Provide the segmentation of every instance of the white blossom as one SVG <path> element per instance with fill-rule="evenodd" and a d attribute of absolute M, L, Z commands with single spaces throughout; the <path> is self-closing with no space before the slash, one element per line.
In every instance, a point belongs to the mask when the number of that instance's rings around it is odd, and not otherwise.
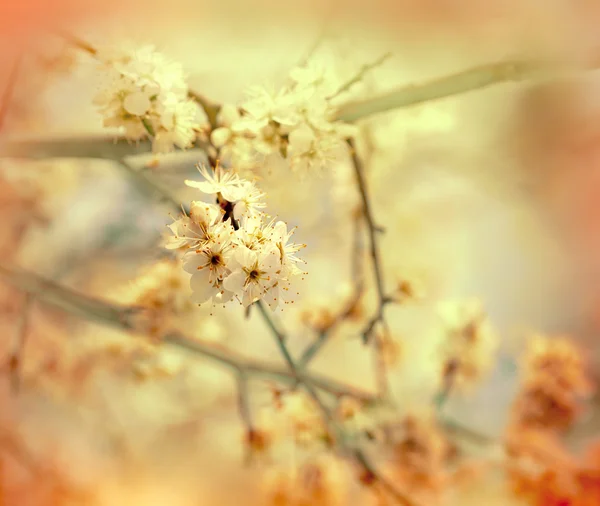
<path fill-rule="evenodd" d="M 224 281 L 224 287 L 228 290 L 237 294 L 242 294 L 242 304 L 246 307 L 258 300 L 264 297 L 267 292 L 271 289 L 276 282 L 281 271 L 281 267 L 278 248 L 271 244 L 267 244 L 265 248 L 257 252 L 249 249 L 243 246 L 237 248 L 233 260 L 232 272 Z"/>
<path fill-rule="evenodd" d="M 193 202 L 190 209 L 190 216 L 184 215 L 169 226 L 169 228 L 174 235 L 168 241 L 166 247 L 169 249 L 181 249 L 198 248 L 208 243 L 213 237 L 215 233 L 215 227 L 221 222 L 223 214 L 222 210 L 216 205 L 202 202 Z"/>
<path fill-rule="evenodd" d="M 487 374 L 493 367 L 495 354 L 499 345 L 499 339 L 490 322 L 480 300 L 472 299 L 450 301 L 440 304 L 439 311 L 443 324 L 444 337 L 440 349 L 442 373 L 446 380 L 448 375 L 454 376 L 452 380 L 459 388 L 469 387 L 474 384 Z"/>
<path fill-rule="evenodd" d="M 234 219 L 239 220 L 245 218 L 253 218 L 258 217 L 263 214 L 262 209 L 266 208 L 266 204 L 263 200 L 266 196 L 253 182 L 247 181 L 241 185 L 239 194 L 234 207 Z"/>
<path fill-rule="evenodd" d="M 184 250 L 184 270 L 191 274 L 190 285 L 193 293 L 192 300 L 200 304 L 211 300 L 215 303 L 225 303 L 235 297 L 246 307 L 261 299 L 273 310 L 285 303 L 283 295 L 289 290 L 291 278 L 302 273 L 296 264 L 301 261 L 295 254 L 304 246 L 289 242 L 294 230 L 288 231 L 285 222 L 272 220 L 264 224 L 265 194 L 255 184 L 219 167 L 210 171 L 204 167 L 198 167 L 205 180 L 201 182 L 185 181 L 188 185 L 210 195 L 219 194 L 223 208 L 233 204 L 233 215 L 224 220 L 225 212 L 221 206 L 198 201 L 192 202 L 189 216 L 185 215 L 169 226 L 174 236 L 167 241 L 167 248 Z"/>
<path fill-rule="evenodd" d="M 269 156 L 277 154 L 287 159 L 290 167 L 297 172 L 305 172 L 326 167 L 336 158 L 341 148 L 345 149 L 345 138 L 355 133 L 355 127 L 333 121 L 334 109 L 328 98 L 339 85 L 327 69 L 310 62 L 303 66 L 292 69 L 288 84 L 278 90 L 255 86 L 248 90 L 246 99 L 238 107 L 231 105 L 224 106 L 218 118 L 219 126 L 211 135 L 211 141 L 235 166 L 252 169 L 260 164 L 264 165 Z"/>
<path fill-rule="evenodd" d="M 222 286 L 223 278 L 230 273 L 228 264 L 233 252 L 232 246 L 228 238 L 223 238 L 223 233 L 220 240 L 216 240 L 201 248 L 187 253 L 184 258 L 184 270 L 192 274 L 190 282 L 193 293 L 192 301 L 202 303 L 220 294 L 222 296 L 221 302 L 231 299 L 233 293 L 226 293 Z"/>
<path fill-rule="evenodd" d="M 198 166 L 198 169 L 206 181 L 199 182 L 187 180 L 185 182 L 186 185 L 200 190 L 201 192 L 212 195 L 219 194 L 226 200 L 230 202 L 236 202 L 242 194 L 241 184 L 239 177 L 231 171 L 225 171 L 218 165 L 213 169 L 211 174 L 207 168 L 203 166 Z"/>
<path fill-rule="evenodd" d="M 200 107 L 192 100 L 188 98 L 188 90 L 185 74 L 181 65 L 168 59 L 151 46 L 135 48 L 99 51 L 98 57 L 102 64 L 105 83 L 103 89 L 99 91 L 94 100 L 104 118 L 103 126 L 120 128 L 127 138 L 133 140 L 139 140 L 149 137 L 153 139 L 153 152 L 162 153 L 172 151 L 174 146 L 184 149 L 192 145 L 198 132 L 205 126 L 206 120 Z"/>
<path fill-rule="evenodd" d="M 307 245 L 304 244 L 289 243 L 289 241 L 295 230 L 295 229 L 288 231 L 286 223 L 282 221 L 278 221 L 273 225 L 265 227 L 264 236 L 278 248 L 280 256 L 280 262 L 283 268 L 297 274 L 301 272 L 296 265 L 298 263 L 303 261 L 295 255 L 295 254 Z"/>

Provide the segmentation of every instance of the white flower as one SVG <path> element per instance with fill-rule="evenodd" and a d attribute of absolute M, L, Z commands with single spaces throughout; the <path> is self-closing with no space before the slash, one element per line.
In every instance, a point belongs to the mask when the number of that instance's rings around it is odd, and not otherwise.
<path fill-rule="evenodd" d="M 151 108 L 151 104 L 150 93 L 146 91 L 146 92 L 138 90 L 129 94 L 124 98 L 123 103 L 123 107 L 127 113 L 134 115 L 141 116 L 145 115 L 147 111 Z"/>
<path fill-rule="evenodd" d="M 475 383 L 488 373 L 493 367 L 495 354 L 498 348 L 499 342 L 498 336 L 494 331 L 481 303 L 478 299 L 469 299 L 462 301 L 450 301 L 441 305 L 439 309 L 444 325 L 444 337 L 440 351 L 442 362 L 442 375 L 453 375 L 453 382 L 460 387 L 467 387 Z"/>
<path fill-rule="evenodd" d="M 235 296 L 246 307 L 262 298 L 274 311 L 283 301 L 283 293 L 289 290 L 290 277 L 302 273 L 296 264 L 301 261 L 295 254 L 304 246 L 289 242 L 294 230 L 288 231 L 285 222 L 273 220 L 264 225 L 264 193 L 252 182 L 242 179 L 230 172 L 224 172 L 218 167 L 210 174 L 206 168 L 198 168 L 206 179 L 202 182 L 185 181 L 188 185 L 210 194 L 220 194 L 233 204 L 233 218 L 224 221 L 225 211 L 218 205 L 195 201 L 191 205 L 189 216 L 183 216 L 169 226 L 173 234 L 167 244 L 167 248 L 184 250 L 184 270 L 191 274 L 190 284 L 195 302 L 202 303 L 212 299 L 216 303 L 225 303 Z"/>
<path fill-rule="evenodd" d="M 275 246 L 267 244 L 263 249 L 257 252 L 242 246 L 237 248 L 232 261 L 232 273 L 224 279 L 223 286 L 228 290 L 236 294 L 242 294 L 242 304 L 247 307 L 264 296 L 277 280 L 281 270 L 278 251 Z"/>
<path fill-rule="evenodd" d="M 251 218 L 260 217 L 263 213 L 262 209 L 266 208 L 266 203 L 262 202 L 266 195 L 252 182 L 246 181 L 241 184 L 240 193 L 234 207 L 233 213 L 236 220 L 239 220 L 243 218 Z"/>
<path fill-rule="evenodd" d="M 217 122 L 219 126 L 212 131 L 210 138 L 211 142 L 220 152 L 221 158 L 228 161 L 239 170 L 255 168 L 257 162 L 253 139 L 245 135 L 239 108 L 231 104 L 224 104 L 221 108 L 217 117 Z"/>
<path fill-rule="evenodd" d="M 213 169 L 212 174 L 203 166 L 198 166 L 198 169 L 205 179 L 205 181 L 199 182 L 186 180 L 185 184 L 190 187 L 196 188 L 204 193 L 211 194 L 219 194 L 226 200 L 230 202 L 235 202 L 241 196 L 240 180 L 238 176 L 232 172 L 225 171 L 219 166 Z"/>
<path fill-rule="evenodd" d="M 193 248 L 197 248 L 207 244 L 213 238 L 221 233 L 218 226 L 222 220 L 223 212 L 217 205 L 200 202 L 192 202 L 189 217 L 184 215 L 169 226 L 170 229 L 173 233 L 166 246 L 168 249 Z"/>
<path fill-rule="evenodd" d="M 336 76 L 334 71 L 332 70 L 334 62 L 321 57 L 312 57 L 304 65 L 295 67 L 290 71 L 289 75 L 290 79 L 294 82 L 297 88 L 308 89 L 319 93 L 324 96 L 329 96 L 336 92 L 342 84 Z"/>
<path fill-rule="evenodd" d="M 263 232 L 264 236 L 276 246 L 280 255 L 280 262 L 287 274 L 295 275 L 301 272 L 297 267 L 296 264 L 303 261 L 295 255 L 298 251 L 307 246 L 304 244 L 288 243 L 295 230 L 294 228 L 288 232 L 286 223 L 282 221 L 278 221 L 273 225 L 265 227 Z"/>
<path fill-rule="evenodd" d="M 224 146 L 231 141 L 235 134 L 232 130 L 233 126 L 240 120 L 241 116 L 237 107 L 231 104 L 224 104 L 221 108 L 217 117 L 218 127 L 211 132 L 211 141 L 215 147 L 220 148 Z"/>
<path fill-rule="evenodd" d="M 196 130 L 201 126 L 201 110 L 197 103 L 192 100 L 176 101 L 164 105 L 161 112 L 160 123 L 161 128 L 157 133 L 153 142 L 153 152 L 166 153 L 172 151 L 174 145 L 182 149 L 190 148 L 196 139 Z"/>
<path fill-rule="evenodd" d="M 197 250 L 187 253 L 184 259 L 184 270 L 192 274 L 190 284 L 193 294 L 192 300 L 198 303 L 202 303 L 221 294 L 220 303 L 232 298 L 233 293 L 228 293 L 222 286 L 222 280 L 230 271 L 228 267 L 228 262 L 231 257 L 233 251 L 232 246 L 229 240 L 226 238 L 208 244 L 208 245 Z"/>
<path fill-rule="evenodd" d="M 257 216 L 252 216 L 242 220 L 239 229 L 235 231 L 237 243 L 253 251 L 259 251 L 267 239 L 265 238 L 263 234 L 261 217 Z"/>
<path fill-rule="evenodd" d="M 234 125 L 234 129 L 241 131 L 245 130 L 256 133 L 260 132 L 262 129 L 272 123 L 285 126 L 292 126 L 298 123 L 299 119 L 298 115 L 295 109 L 293 97 L 284 89 L 277 92 L 258 86 L 254 86 L 247 90 L 248 99 L 243 103 L 241 107 L 246 114 L 238 121 Z"/>

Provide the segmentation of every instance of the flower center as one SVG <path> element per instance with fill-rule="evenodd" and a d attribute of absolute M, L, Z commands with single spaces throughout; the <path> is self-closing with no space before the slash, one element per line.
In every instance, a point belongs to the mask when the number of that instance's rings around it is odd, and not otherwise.
<path fill-rule="evenodd" d="M 256 269 L 252 269 L 248 274 L 249 279 L 251 280 L 255 280 L 259 278 L 260 276 L 260 272 Z"/>
<path fill-rule="evenodd" d="M 220 254 L 216 254 L 212 255 L 209 262 L 210 262 L 210 265 L 215 266 L 221 265 L 222 263 L 222 258 Z"/>

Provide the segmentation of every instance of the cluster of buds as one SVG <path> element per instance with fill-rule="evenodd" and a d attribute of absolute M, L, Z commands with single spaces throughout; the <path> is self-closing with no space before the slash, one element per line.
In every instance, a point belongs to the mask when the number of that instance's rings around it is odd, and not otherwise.
<path fill-rule="evenodd" d="M 136 141 L 151 137 L 153 142 L 153 152 L 164 153 L 174 150 L 174 146 L 184 149 L 190 147 L 194 142 L 198 133 L 207 122 L 202 110 L 196 102 L 190 98 L 185 74 L 181 65 L 168 59 L 151 46 L 145 46 L 141 48 L 104 51 L 98 52 L 97 57 L 101 61 L 106 85 L 96 96 L 94 100 L 104 118 L 104 126 L 120 128 L 128 139 Z"/>
<path fill-rule="evenodd" d="M 333 120 L 333 108 L 329 99 L 334 93 L 334 83 L 326 68 L 308 64 L 292 69 L 287 84 L 277 92 L 260 87 L 253 87 L 248 90 L 247 98 L 239 107 L 229 104 L 223 106 L 217 119 L 219 126 L 211 133 L 211 143 L 236 167 L 252 169 L 267 157 L 276 154 L 286 159 L 293 171 L 319 170 L 334 159 L 340 147 L 344 146 L 344 139 L 354 133 L 354 127 Z"/>
<path fill-rule="evenodd" d="M 211 173 L 204 167 L 198 168 L 206 180 L 201 182 L 186 181 L 187 185 L 215 197 L 216 203 L 192 201 L 189 216 L 185 214 L 169 226 L 173 234 L 166 247 L 183 251 L 184 270 L 191 274 L 192 301 L 200 304 L 211 300 L 215 303 L 224 304 L 235 298 L 245 307 L 263 299 L 272 310 L 289 302 L 284 295 L 290 291 L 290 279 L 303 273 L 298 266 L 301 261 L 295 254 L 306 245 L 289 243 L 294 230 L 288 231 L 286 222 L 271 220 L 266 222 L 263 210 L 266 206 L 263 200 L 265 196 L 253 183 L 217 166 Z"/>

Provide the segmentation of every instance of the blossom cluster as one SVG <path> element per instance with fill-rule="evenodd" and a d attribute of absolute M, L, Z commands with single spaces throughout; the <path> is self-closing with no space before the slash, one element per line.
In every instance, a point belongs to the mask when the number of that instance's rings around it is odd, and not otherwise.
<path fill-rule="evenodd" d="M 170 60 L 150 46 L 144 46 L 137 49 L 99 52 L 97 56 L 103 65 L 105 86 L 96 96 L 94 100 L 104 118 L 104 127 L 116 127 L 122 130 L 127 138 L 135 141 L 151 137 L 155 154 L 171 152 L 175 146 L 184 149 L 191 146 L 206 122 L 203 111 L 195 101 L 190 98 L 185 74 L 181 65 Z"/>
<path fill-rule="evenodd" d="M 452 454 L 451 445 L 434 420 L 431 416 L 421 416 L 409 415 L 401 422 L 399 434 L 393 434 L 393 455 L 394 473 L 397 479 L 409 488 L 433 491 L 440 491 L 444 481 L 445 469 Z"/>
<path fill-rule="evenodd" d="M 295 254 L 305 246 L 289 242 L 295 230 L 288 230 L 286 223 L 273 219 L 266 222 L 264 194 L 253 182 L 241 178 L 217 165 L 211 172 L 204 167 L 198 167 L 205 180 L 201 182 L 186 181 L 187 185 L 217 198 L 215 204 L 198 201 L 191 202 L 189 215 L 185 214 L 170 225 L 171 236 L 166 247 L 183 251 L 184 270 L 191 274 L 192 301 L 202 303 L 212 300 L 216 303 L 225 303 L 235 298 L 246 307 L 262 298 L 273 311 L 286 301 L 285 293 L 289 291 L 291 278 L 302 273 L 298 265 L 301 261 Z"/>
<path fill-rule="evenodd" d="M 552 337 L 535 334 L 529 341 L 521 361 L 521 384 L 511 409 L 511 417 L 505 436 L 506 448 L 509 459 L 509 476 L 513 488 L 519 497 L 526 499 L 532 505 L 560 504 L 577 505 L 598 504 L 600 476 L 596 450 L 592 445 L 592 453 L 586 458 L 577 458 L 569 452 L 559 437 L 572 427 L 584 410 L 581 400 L 593 393 L 593 386 L 587 374 L 584 352 L 567 337 Z"/>
<path fill-rule="evenodd" d="M 237 167 L 251 169 L 272 155 L 286 159 L 293 171 L 320 170 L 335 158 L 346 137 L 354 134 L 354 128 L 350 125 L 335 121 L 331 101 L 337 86 L 336 81 L 325 67 L 311 63 L 292 69 L 287 83 L 279 90 L 256 86 L 248 89 L 246 99 L 237 107 L 231 104 L 224 104 L 218 116 L 218 127 L 211 133 L 211 141 L 231 163 Z"/>
<path fill-rule="evenodd" d="M 521 388 L 513 406 L 513 420 L 521 428 L 525 427 L 540 430 L 564 431 L 572 425 L 581 411 L 580 400 L 592 393 L 592 385 L 586 373 L 586 364 L 581 351 L 567 338 L 552 338 L 536 335 L 529 341 L 522 363 L 522 381 Z"/>
<path fill-rule="evenodd" d="M 493 367 L 495 355 L 499 344 L 498 336 L 494 331 L 481 303 L 478 299 L 470 299 L 463 301 L 450 301 L 440 306 L 439 311 L 444 325 L 444 338 L 441 349 L 442 361 L 442 380 L 446 387 L 451 385 L 460 388 L 465 388 L 471 386 L 484 377 Z"/>

